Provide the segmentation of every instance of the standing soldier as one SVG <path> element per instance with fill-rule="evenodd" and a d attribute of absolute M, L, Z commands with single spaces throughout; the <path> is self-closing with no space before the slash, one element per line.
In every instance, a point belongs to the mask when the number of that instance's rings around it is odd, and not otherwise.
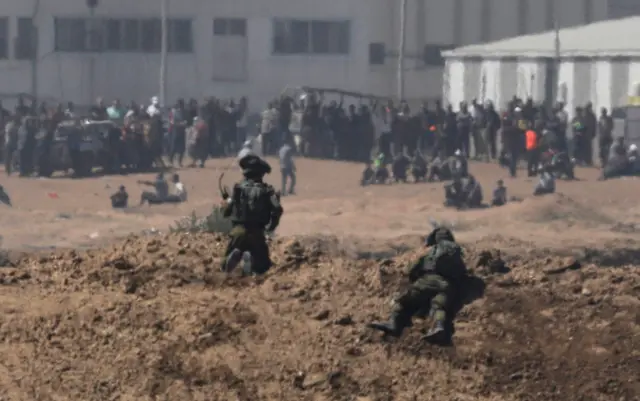
<path fill-rule="evenodd" d="M 456 242 L 450 230 L 441 227 L 433 230 L 426 239 L 426 245 L 431 247 L 427 254 L 419 259 L 409 267 L 408 275 L 412 285 L 395 302 L 396 306 L 393 311 L 390 320 L 385 323 L 376 322 L 370 323 L 369 327 L 382 331 L 387 334 L 397 337 L 401 336 L 405 328 L 410 327 L 412 316 L 422 311 L 430 304 L 430 317 L 434 320 L 434 325 L 425 336 L 425 340 L 435 344 L 444 345 L 450 345 L 453 325 L 451 319 L 447 314 L 451 307 L 452 298 L 457 295 L 456 292 L 467 273 L 466 266 L 463 260 L 463 250 Z"/>
<path fill-rule="evenodd" d="M 231 219 L 233 227 L 229 235 L 230 239 L 225 255 L 226 259 L 222 271 L 231 272 L 241 260 L 245 263 L 243 270 L 245 274 L 265 274 L 272 265 L 266 240 L 265 233 L 274 231 L 278 225 L 283 212 L 278 195 L 272 186 L 263 182 L 263 177 L 271 172 L 271 168 L 267 162 L 253 154 L 242 158 L 239 163 L 243 173 L 244 179 L 234 185 L 232 193 L 228 194 L 223 190 L 224 208 L 223 215 Z"/>

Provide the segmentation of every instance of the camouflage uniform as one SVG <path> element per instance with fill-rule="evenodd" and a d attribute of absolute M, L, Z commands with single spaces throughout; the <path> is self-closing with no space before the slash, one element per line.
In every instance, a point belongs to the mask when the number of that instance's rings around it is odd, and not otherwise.
<path fill-rule="evenodd" d="M 448 344 L 451 340 L 452 331 L 447 312 L 450 307 L 452 299 L 456 295 L 456 289 L 466 275 L 466 267 L 462 258 L 463 254 L 462 248 L 456 243 L 451 232 L 443 228 L 437 228 L 427 238 L 427 245 L 431 247 L 428 253 L 409 266 L 408 274 L 411 284 L 409 288 L 395 300 L 395 306 L 389 322 L 383 323 L 374 322 L 368 326 L 397 337 L 401 335 L 405 328 L 411 326 L 412 316 L 419 313 L 430 305 L 430 315 L 434 321 L 434 326 L 425 337 L 427 341 L 438 344 Z"/>
<path fill-rule="evenodd" d="M 240 182 L 235 184 L 223 212 L 225 217 L 231 218 L 233 227 L 229 235 L 230 239 L 225 255 L 226 259 L 222 271 L 231 272 L 241 260 L 244 260 L 244 274 L 264 274 L 272 265 L 264 231 L 273 232 L 278 225 L 283 212 L 278 195 L 273 187 L 262 181 L 263 176 L 271 172 L 271 168 L 264 160 L 252 154 L 240 159 L 240 165 L 243 170 L 244 179 Z"/>

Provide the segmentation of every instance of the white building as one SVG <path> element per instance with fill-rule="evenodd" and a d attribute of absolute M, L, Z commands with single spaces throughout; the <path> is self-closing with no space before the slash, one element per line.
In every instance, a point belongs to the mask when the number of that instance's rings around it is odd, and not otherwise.
<path fill-rule="evenodd" d="M 288 85 L 334 87 L 382 95 L 397 94 L 396 70 L 399 36 L 400 0 L 169 0 L 169 44 L 167 97 L 170 102 L 179 97 L 236 97 L 248 95 L 255 108 L 260 106 Z M 98 97 L 143 101 L 159 93 L 160 37 L 160 0 L 101 0 L 92 17 L 83 0 L 1 0 L 0 5 L 0 93 L 26 92 L 85 104 Z M 409 0 L 406 36 L 405 86 L 407 98 L 437 97 L 441 93 L 443 60 L 439 50 L 547 29 L 553 26 L 555 14 L 562 27 L 607 18 L 614 0 Z"/>
<path fill-rule="evenodd" d="M 538 101 L 551 99 L 555 86 L 558 99 L 566 103 L 568 113 L 590 101 L 598 109 L 604 106 L 610 110 L 614 107 L 628 104 L 630 96 L 640 96 L 640 46 L 635 39 L 640 35 L 640 17 L 631 17 L 623 19 L 599 22 L 579 27 L 560 30 L 560 60 L 558 79 L 554 79 L 555 31 L 498 41 L 493 43 L 463 47 L 446 53 L 445 81 L 443 87 L 445 99 L 456 107 L 460 101 L 473 99 L 490 100 L 501 107 L 515 95 L 524 98 L 531 96 Z"/>

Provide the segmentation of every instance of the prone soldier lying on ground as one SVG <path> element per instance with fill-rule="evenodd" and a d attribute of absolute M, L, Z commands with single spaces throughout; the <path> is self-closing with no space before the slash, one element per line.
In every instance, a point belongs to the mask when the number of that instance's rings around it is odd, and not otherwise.
<path fill-rule="evenodd" d="M 411 285 L 396 300 L 388 322 L 372 322 L 367 326 L 393 336 L 400 337 L 405 329 L 412 326 L 412 317 L 430 308 L 429 316 L 433 319 L 433 326 L 424 337 L 426 341 L 440 345 L 450 345 L 453 332 L 453 322 L 449 312 L 454 298 L 463 295 L 458 292 L 467 273 L 467 269 L 463 259 L 463 250 L 455 241 L 453 234 L 449 229 L 440 227 L 433 230 L 426 239 L 425 245 L 431 247 L 426 254 L 410 265 L 407 274 Z"/>

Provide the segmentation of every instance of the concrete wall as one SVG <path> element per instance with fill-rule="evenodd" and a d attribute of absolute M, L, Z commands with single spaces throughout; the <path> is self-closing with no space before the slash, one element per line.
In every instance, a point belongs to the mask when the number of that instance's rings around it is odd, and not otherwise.
<path fill-rule="evenodd" d="M 190 54 L 168 54 L 168 101 L 183 97 L 212 95 L 220 97 L 236 97 L 247 95 L 261 105 L 288 85 L 305 85 L 377 92 L 388 91 L 388 83 L 374 79 L 368 74 L 368 44 L 374 33 L 368 21 L 381 18 L 380 7 L 361 7 L 363 0 L 329 0 L 321 2 L 310 0 L 222 0 L 218 1 L 170 0 L 169 16 L 193 18 L 194 52 Z M 133 100 L 146 101 L 159 91 L 159 66 L 160 58 L 159 54 L 105 53 L 100 54 L 54 53 L 54 17 L 79 17 L 89 15 L 82 0 L 49 0 L 40 2 L 36 23 L 40 33 L 37 77 L 39 94 L 82 103 L 91 102 L 93 94 L 110 98 L 118 97 L 125 101 Z M 310 19 L 351 19 L 351 52 L 347 55 L 272 55 L 272 18 Z M 245 65 L 238 65 L 238 61 L 214 59 L 213 22 L 214 17 L 232 17 L 247 18 L 248 41 Z M 112 17 L 151 18 L 159 16 L 159 0 L 112 0 L 102 1 L 96 12 L 96 17 Z M 30 91 L 31 85 L 30 61 L 0 60 L 0 92 Z M 15 36 L 16 23 L 14 18 L 32 16 L 36 0 L 5 0 L 0 3 L 0 16 L 11 16 L 11 36 Z M 216 74 L 244 67 L 247 72 L 244 79 L 234 81 L 214 78 Z M 89 80 L 91 62 L 95 65 L 95 86 L 92 92 Z"/>
<path fill-rule="evenodd" d="M 304 85 L 340 88 L 391 96 L 397 93 L 397 61 L 400 0 L 223 0 L 209 1 L 187 0 L 169 0 L 169 17 L 193 18 L 194 52 L 190 54 L 170 54 L 168 61 L 168 102 L 180 97 L 201 97 L 211 95 L 221 97 L 249 96 L 257 109 L 287 85 Z M 143 101 L 159 92 L 159 55 L 122 53 L 74 54 L 53 52 L 53 17 L 87 17 L 88 11 L 83 0 L 2 0 L 0 4 L 0 16 L 11 16 L 11 39 L 16 35 L 16 18 L 33 16 L 40 33 L 37 75 L 37 92 L 41 95 L 84 103 L 91 102 L 95 96 Z M 442 93 L 444 68 L 440 65 L 425 65 L 422 56 L 425 44 L 461 45 L 502 38 L 547 29 L 547 0 L 409 0 L 406 37 L 405 96 L 410 99 L 439 97 Z M 350 53 L 346 55 L 294 55 L 284 56 L 272 54 L 272 18 L 329 19 L 351 19 Z M 243 57 L 225 57 L 226 52 L 216 44 L 212 31 L 213 20 L 217 17 L 247 18 L 248 36 L 245 43 L 246 53 Z M 159 17 L 160 0 L 102 0 L 96 12 L 96 17 L 131 18 Z M 31 92 L 32 80 L 30 61 L 12 60 L 0 60 L 0 92 Z M 583 0 L 555 0 L 560 4 L 558 14 L 561 26 L 581 23 Z M 390 54 L 384 65 L 369 65 L 368 56 L 369 43 L 383 42 Z M 608 12 L 603 0 L 593 0 L 594 19 L 603 19 Z M 517 22 L 522 10 L 526 11 L 526 23 L 524 28 Z M 92 86 L 90 76 L 93 69 L 95 80 Z M 472 90 L 480 95 L 480 87 Z M 525 87 L 520 82 L 518 91 Z"/>

